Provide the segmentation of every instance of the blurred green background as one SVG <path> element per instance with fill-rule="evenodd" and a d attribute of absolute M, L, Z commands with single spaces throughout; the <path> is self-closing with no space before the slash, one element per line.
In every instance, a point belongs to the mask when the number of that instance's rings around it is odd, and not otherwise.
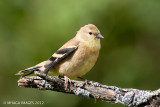
<path fill-rule="evenodd" d="M 160 88 L 160 0 L 84 0 L 12 0 L 1 0 L 0 3 L 0 86 L 0 106 L 11 107 L 29 106 L 27 105 L 4 105 L 2 101 L 44 101 L 44 105 L 29 105 L 36 107 L 40 106 L 69 107 L 125 107 L 120 104 L 111 104 L 104 101 L 96 101 L 93 99 L 89 99 L 78 96 L 48 91 L 40 91 L 35 89 L 25 88 L 21 88 L 17 86 L 17 81 L 20 77 L 13 75 L 23 69 L 34 65 L 49 58 L 52 54 L 55 51 L 67 41 L 72 38 L 81 27 L 90 23 L 95 24 L 100 29 L 101 33 L 105 38 L 101 40 L 102 46 L 98 61 L 92 70 L 82 77 L 99 82 L 103 84 L 112 85 L 125 88 L 134 88 L 152 90 Z"/>

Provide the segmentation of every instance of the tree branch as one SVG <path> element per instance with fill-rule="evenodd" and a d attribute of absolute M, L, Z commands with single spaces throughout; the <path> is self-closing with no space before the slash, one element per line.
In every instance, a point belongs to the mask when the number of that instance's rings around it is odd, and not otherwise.
<path fill-rule="evenodd" d="M 62 92 L 71 94 L 80 95 L 86 97 L 88 97 L 105 101 L 113 103 L 120 103 L 127 106 L 140 107 L 159 107 L 160 105 L 160 89 L 159 89 L 155 91 L 144 90 L 132 89 L 125 89 L 114 86 L 110 86 L 99 84 L 98 82 L 90 81 L 86 83 L 87 82 L 81 81 L 71 80 L 71 84 L 69 84 L 67 88 L 64 85 L 64 78 L 63 78 L 56 76 L 48 76 L 45 74 L 36 71 L 35 74 L 38 76 L 29 76 L 23 77 L 18 80 L 18 86 L 23 87 L 32 88 L 36 88 L 42 90 L 48 90 Z"/>

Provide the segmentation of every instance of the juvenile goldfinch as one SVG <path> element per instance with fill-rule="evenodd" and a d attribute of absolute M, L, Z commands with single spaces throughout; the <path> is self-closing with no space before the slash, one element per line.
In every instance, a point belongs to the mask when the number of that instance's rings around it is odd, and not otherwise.
<path fill-rule="evenodd" d="M 65 80 L 65 83 L 67 83 L 69 79 L 68 77 L 80 77 L 90 71 L 91 69 L 95 64 L 99 55 L 99 51 L 101 47 L 100 43 L 100 39 L 103 38 L 104 38 L 100 33 L 100 32 L 96 26 L 92 24 L 88 24 L 81 28 L 80 29 L 77 33 L 75 37 L 70 40 L 66 43 L 52 55 L 49 59 L 34 66 L 18 72 L 17 75 L 21 75 L 24 76 L 32 73 L 35 71 L 41 71 L 45 73 L 46 75 L 48 72 L 48 71 L 57 73 L 61 76 L 64 76 Z"/>

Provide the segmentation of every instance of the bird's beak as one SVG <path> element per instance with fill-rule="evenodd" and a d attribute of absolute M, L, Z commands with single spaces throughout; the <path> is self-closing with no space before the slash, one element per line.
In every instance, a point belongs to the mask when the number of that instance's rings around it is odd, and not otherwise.
<path fill-rule="evenodd" d="M 104 38 L 100 33 L 96 35 L 96 39 L 97 38 L 99 39 Z"/>

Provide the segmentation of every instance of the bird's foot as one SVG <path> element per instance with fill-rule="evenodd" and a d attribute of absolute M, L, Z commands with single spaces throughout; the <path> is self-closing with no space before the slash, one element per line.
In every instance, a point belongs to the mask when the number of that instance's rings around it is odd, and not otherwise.
<path fill-rule="evenodd" d="M 65 84 L 64 82 L 64 86 L 66 91 L 68 87 L 68 82 L 70 86 L 71 84 L 71 82 L 70 78 L 69 78 L 66 76 L 64 76 Z"/>
<path fill-rule="evenodd" d="M 80 77 L 77 77 L 80 79 L 84 81 L 85 85 L 90 84 L 90 81 L 84 78 Z"/>

